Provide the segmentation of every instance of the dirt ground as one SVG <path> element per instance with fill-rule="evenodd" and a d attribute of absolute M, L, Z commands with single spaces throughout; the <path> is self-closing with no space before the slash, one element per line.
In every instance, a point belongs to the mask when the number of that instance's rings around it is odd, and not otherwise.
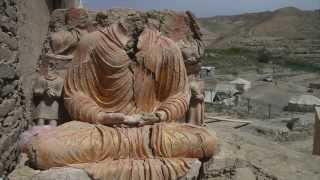
<path fill-rule="evenodd" d="M 216 158 L 223 162 L 217 165 L 217 160 L 213 160 L 218 167 L 212 167 L 204 173 L 208 179 L 234 179 L 238 168 L 250 168 L 257 180 L 264 179 L 297 180 L 316 180 L 320 179 L 320 157 L 312 156 L 313 138 L 314 113 L 296 113 L 284 111 L 284 107 L 287 106 L 289 99 L 295 96 L 305 94 L 311 94 L 315 96 L 320 97 L 319 91 L 308 93 L 308 87 L 309 83 L 319 81 L 320 74 L 315 73 L 297 72 L 293 72 L 289 70 L 276 74 L 273 82 L 264 82 L 260 80 L 272 71 L 267 69 L 265 74 L 258 74 L 253 71 L 244 71 L 236 76 L 228 74 L 218 74 L 211 78 L 206 77 L 206 88 L 214 88 L 217 83 L 230 81 L 239 77 L 252 81 L 252 88 L 247 92 L 242 95 L 242 101 L 246 101 L 246 98 L 251 98 L 254 106 L 249 114 L 245 116 L 239 116 L 239 111 L 246 111 L 246 107 L 231 107 L 223 111 L 216 111 L 215 108 L 208 108 L 207 116 L 227 116 L 231 118 L 253 121 L 249 125 L 238 128 L 239 123 L 219 122 L 215 122 L 207 123 L 208 128 L 216 132 L 220 142 L 220 152 Z M 259 115 L 268 113 L 269 104 L 271 107 L 271 117 L 261 116 Z M 236 163 L 240 161 L 244 163 Z"/>

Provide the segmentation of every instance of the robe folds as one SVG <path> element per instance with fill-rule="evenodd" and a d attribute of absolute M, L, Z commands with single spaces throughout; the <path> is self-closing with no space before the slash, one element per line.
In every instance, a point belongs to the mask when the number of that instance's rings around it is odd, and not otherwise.
<path fill-rule="evenodd" d="M 84 37 L 75 53 L 75 57 L 66 77 L 65 86 L 65 106 L 73 119 L 88 122 L 93 122 L 99 112 L 120 112 L 129 115 L 147 112 L 165 111 L 167 115 L 167 121 L 173 121 L 183 118 L 187 110 L 190 97 L 186 72 L 180 49 L 173 41 L 163 36 L 161 36 L 159 32 L 146 29 L 140 36 L 137 47 L 139 52 L 136 55 L 136 60 L 130 59 L 125 50 L 127 44 L 129 40 L 123 27 L 119 24 L 115 24 L 101 31 L 94 32 Z"/>
<path fill-rule="evenodd" d="M 157 31 L 151 30 L 146 28 L 139 37 L 137 44 L 137 52 L 134 58 L 129 56 L 126 51 L 127 45 L 130 40 L 124 27 L 120 24 L 114 24 L 102 30 L 88 34 L 81 40 L 77 49 L 71 66 L 67 73 L 64 88 L 64 100 L 65 106 L 73 121 L 64 124 L 47 133 L 37 135 L 33 140 L 28 149 L 40 169 L 69 166 L 84 169 L 94 179 L 107 180 L 111 179 L 128 180 L 173 180 L 178 179 L 186 175 L 193 162 L 199 159 L 211 158 L 216 149 L 216 138 L 204 128 L 188 124 L 174 123 L 184 117 L 189 104 L 190 94 L 186 71 L 180 49 L 172 40 L 163 36 Z M 161 111 L 166 112 L 166 119 L 161 123 L 139 127 L 111 127 L 95 123 L 99 112 L 114 113 L 122 113 L 126 115 L 131 115 L 143 113 L 151 113 Z"/>
<path fill-rule="evenodd" d="M 195 160 L 209 158 L 214 154 L 216 139 L 203 128 L 188 124 L 168 123 L 161 123 L 153 125 L 136 128 L 116 128 L 100 125 L 90 124 L 77 121 L 72 121 L 54 129 L 47 133 L 35 137 L 29 149 L 36 153 L 36 158 L 37 164 L 40 169 L 48 169 L 52 167 L 61 167 L 68 166 L 83 169 L 97 179 L 107 180 L 113 177 L 131 176 L 124 179 L 146 179 L 159 180 L 168 179 L 173 180 L 186 174 Z"/>

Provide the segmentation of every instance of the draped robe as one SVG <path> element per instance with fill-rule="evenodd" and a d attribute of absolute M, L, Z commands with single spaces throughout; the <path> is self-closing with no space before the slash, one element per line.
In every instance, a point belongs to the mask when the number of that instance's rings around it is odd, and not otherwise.
<path fill-rule="evenodd" d="M 180 50 L 173 41 L 163 36 L 159 32 L 147 29 L 140 35 L 137 46 L 138 52 L 135 59 L 129 58 L 125 50 L 129 39 L 124 28 L 117 23 L 103 30 L 89 34 L 81 41 L 75 55 L 72 65 L 68 71 L 65 82 L 65 106 L 74 121 L 64 124 L 45 134 L 37 136 L 32 142 L 29 148 L 37 162 L 39 168 L 44 169 L 55 167 L 69 166 L 84 169 L 95 179 L 106 180 L 110 179 L 155 180 L 172 180 L 180 178 L 186 174 L 195 160 L 209 158 L 215 153 L 215 138 L 206 129 L 192 125 L 173 123 L 186 114 L 190 95 L 186 72 Z M 155 112 L 164 111 L 167 116 L 165 122 L 141 127 L 130 128 L 112 127 L 95 124 L 98 112 L 113 113 L 117 112 L 129 115 L 146 112 Z"/>
<path fill-rule="evenodd" d="M 125 47 L 129 39 L 125 34 L 125 30 L 119 25 L 114 25 L 102 31 L 95 32 L 87 36 L 80 42 L 79 47 L 75 55 L 73 64 L 67 75 L 65 85 L 65 105 L 72 117 L 77 120 L 88 122 L 94 122 L 96 115 L 100 112 L 120 112 L 129 115 L 145 112 L 153 112 L 161 110 L 166 112 L 168 121 L 174 121 L 182 118 L 187 110 L 190 96 L 188 85 L 186 71 L 180 50 L 173 41 L 165 37 L 161 36 L 159 32 L 146 29 L 141 35 L 139 39 L 138 46 L 139 51 L 136 56 L 136 61 L 130 59 L 125 50 Z"/>

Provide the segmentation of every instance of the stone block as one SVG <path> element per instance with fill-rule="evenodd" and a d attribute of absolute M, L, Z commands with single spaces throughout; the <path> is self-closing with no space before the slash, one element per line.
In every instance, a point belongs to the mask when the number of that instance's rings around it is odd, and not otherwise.
<path fill-rule="evenodd" d="M 11 94 L 15 91 L 15 85 L 11 84 L 7 84 L 9 85 L 4 86 L 1 91 L 1 97 L 5 97 Z"/>
<path fill-rule="evenodd" d="M 53 168 L 55 169 L 50 169 L 46 171 L 43 171 L 33 177 L 32 180 L 72 180 L 91 180 L 91 179 L 86 172 L 80 169 L 68 168 Z"/>
<path fill-rule="evenodd" d="M 4 46 L 1 47 L 0 45 L 0 62 L 3 61 L 1 62 L 6 61 L 10 59 L 11 59 L 11 52 L 9 48 Z"/>
<path fill-rule="evenodd" d="M 18 43 L 16 38 L 15 37 L 11 37 L 6 33 L 5 33 L 0 30 L 0 43 L 4 43 L 8 45 L 10 49 L 16 50 L 18 47 Z"/>
<path fill-rule="evenodd" d="M 12 66 L 5 64 L 0 64 L 0 79 L 14 79 L 16 75 L 16 71 L 15 70 Z M 0 52 L 1 54 L 1 50 L 0 48 Z"/>
<path fill-rule="evenodd" d="M 16 21 L 17 19 L 17 9 L 13 6 L 7 6 L 6 10 L 5 11 L 6 15 L 10 17 L 12 20 Z"/>
<path fill-rule="evenodd" d="M 14 110 L 16 101 L 15 99 L 7 99 L 9 100 L 5 100 L 1 103 L 3 104 L 0 104 L 0 117 L 4 117 L 5 116 L 10 112 Z"/>
<path fill-rule="evenodd" d="M 10 20 L 6 19 L 2 21 L 7 21 L 9 22 L 5 22 L 1 24 L 0 23 L 1 28 L 5 31 L 7 31 L 15 35 L 17 31 L 17 23 L 15 21 L 8 19 Z"/>

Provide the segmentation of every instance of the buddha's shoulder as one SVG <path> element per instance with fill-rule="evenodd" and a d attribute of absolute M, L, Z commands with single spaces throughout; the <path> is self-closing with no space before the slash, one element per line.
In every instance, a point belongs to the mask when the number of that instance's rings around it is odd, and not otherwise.
<path fill-rule="evenodd" d="M 81 39 L 79 43 L 79 45 L 83 47 L 88 46 L 86 47 L 91 47 L 95 46 L 95 45 L 99 40 L 100 38 L 101 40 L 102 33 L 98 31 L 94 31 L 84 35 Z"/>

